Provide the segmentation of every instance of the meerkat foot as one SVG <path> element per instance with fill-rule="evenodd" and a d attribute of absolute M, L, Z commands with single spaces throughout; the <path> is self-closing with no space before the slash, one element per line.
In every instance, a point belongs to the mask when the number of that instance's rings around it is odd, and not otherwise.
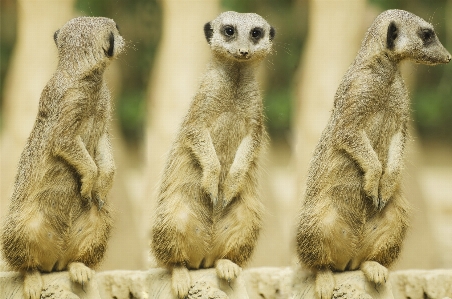
<path fill-rule="evenodd" d="M 24 282 L 23 286 L 24 298 L 27 299 L 38 299 L 42 296 L 41 295 L 43 284 L 40 272 L 36 270 L 32 271 L 29 271 L 25 272 L 24 277 Z"/>
<path fill-rule="evenodd" d="M 382 284 L 387 282 L 389 273 L 388 274 L 388 269 L 377 262 L 373 261 L 366 261 L 362 263 L 361 262 L 360 268 L 363 273 L 368 280 L 375 283 L 376 284 Z"/>
<path fill-rule="evenodd" d="M 316 273 L 315 284 L 315 291 L 317 298 L 318 299 L 331 299 L 333 295 L 333 293 L 335 286 L 335 282 L 333 274 L 331 270 L 327 269 L 328 270 L 323 270 L 319 271 Z"/>
<path fill-rule="evenodd" d="M 93 278 L 94 271 L 81 262 L 73 262 L 68 265 L 68 270 L 70 278 L 72 281 L 78 283 L 82 285 L 82 287 L 91 280 L 92 276 Z"/>
<path fill-rule="evenodd" d="M 177 298 L 181 299 L 185 298 L 188 294 L 189 290 L 191 286 L 191 278 L 189 272 L 189 271 L 186 267 L 182 266 L 176 266 L 178 267 L 173 267 L 172 272 L 172 288 L 173 292 L 177 297 Z"/>
<path fill-rule="evenodd" d="M 226 280 L 229 281 L 236 278 L 241 274 L 242 268 L 228 259 L 220 259 L 215 262 L 215 264 L 216 272 L 218 277 Z"/>

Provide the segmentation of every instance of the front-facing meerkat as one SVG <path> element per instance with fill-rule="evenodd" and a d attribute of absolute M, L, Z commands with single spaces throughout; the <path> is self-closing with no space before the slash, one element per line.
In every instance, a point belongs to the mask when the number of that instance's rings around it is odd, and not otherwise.
<path fill-rule="evenodd" d="M 59 54 L 57 70 L 44 89 L 41 96 L 36 121 L 21 156 L 10 206 L 1 237 L 3 255 L 10 268 L 24 273 L 24 295 L 26 299 L 40 299 L 42 284 L 40 272 L 68 270 L 72 280 L 82 284 L 87 283 L 93 274 L 91 269 L 101 261 L 105 251 L 112 223 L 110 208 L 105 199 L 111 187 L 115 168 L 109 138 L 108 128 L 111 110 L 110 95 L 102 76 L 108 64 L 124 49 L 124 42 L 114 21 L 106 18 L 80 17 L 71 20 L 53 35 Z"/>
<path fill-rule="evenodd" d="M 425 64 L 448 63 L 452 58 L 437 38 L 432 25 L 412 13 L 400 10 L 388 10 L 379 15 L 368 30 L 355 60 L 346 73 L 336 93 L 332 114 L 317 146 L 308 173 L 307 186 L 299 220 L 297 238 L 297 251 L 300 262 L 316 272 L 316 293 L 319 299 L 331 298 L 335 284 L 332 271 L 339 271 L 361 269 L 368 280 L 378 284 L 386 283 L 388 276 L 388 268 L 398 257 L 408 225 L 409 205 L 401 193 L 400 179 L 409 115 L 409 97 L 399 70 L 400 62 L 406 59 Z"/>
<path fill-rule="evenodd" d="M 152 229 L 152 250 L 158 262 L 172 271 L 172 284 L 174 293 L 181 299 L 187 295 L 191 282 L 188 269 L 215 267 L 218 276 L 229 281 L 238 276 L 242 266 L 248 261 L 255 246 L 261 226 L 261 203 L 258 197 L 257 186 L 259 157 L 267 141 L 264 124 L 263 105 L 255 75 L 257 66 L 267 54 L 271 52 L 274 29 L 259 15 L 252 13 L 239 13 L 230 11 L 223 13 L 204 27 L 205 36 L 212 50 L 212 58 L 170 152 L 163 175 L 158 198 L 158 205 Z"/>

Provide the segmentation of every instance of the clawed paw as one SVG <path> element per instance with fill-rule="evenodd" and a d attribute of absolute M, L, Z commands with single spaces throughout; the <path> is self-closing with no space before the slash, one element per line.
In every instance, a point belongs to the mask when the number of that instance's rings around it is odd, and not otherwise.
<path fill-rule="evenodd" d="M 97 202 L 98 210 L 100 211 L 104 205 L 105 204 L 104 200 L 102 200 L 100 195 L 96 193 L 95 198 L 96 204 Z"/>
<path fill-rule="evenodd" d="M 217 276 L 228 281 L 230 281 L 236 278 L 241 274 L 242 268 L 238 266 L 238 265 L 227 259 L 221 259 L 216 261 L 215 265 Z"/>
<path fill-rule="evenodd" d="M 387 198 L 386 200 L 379 196 L 378 196 L 374 198 L 372 198 L 374 206 L 380 211 L 384 208 L 387 202 Z"/>
<path fill-rule="evenodd" d="M 315 291 L 317 298 L 318 299 L 331 299 L 333 295 L 333 291 L 335 287 L 335 282 L 333 274 L 330 270 L 322 270 L 317 272 L 315 282 Z"/>
<path fill-rule="evenodd" d="M 42 279 L 40 273 L 37 271 L 30 271 L 25 273 L 24 280 L 23 288 L 24 296 L 25 299 L 38 299 L 41 297 L 43 282 L 42 284 Z"/>
<path fill-rule="evenodd" d="M 381 284 L 385 283 L 388 279 L 389 274 L 388 269 L 377 262 L 373 261 L 366 261 L 361 264 L 360 268 L 361 270 L 369 281 L 373 282 L 376 284 Z"/>
<path fill-rule="evenodd" d="M 204 174 L 202 180 L 202 187 L 204 190 L 209 196 L 214 206 L 216 206 L 218 202 L 218 192 L 219 174 L 217 175 L 213 173 L 209 174 Z"/>
<path fill-rule="evenodd" d="M 185 267 L 182 266 L 178 267 L 174 267 L 172 271 L 172 288 L 173 292 L 177 297 L 177 298 L 181 299 L 185 298 L 188 294 L 191 284 L 191 278 L 188 269 Z"/>
<path fill-rule="evenodd" d="M 92 278 L 95 272 L 84 264 L 79 262 L 73 262 L 68 265 L 68 270 L 70 278 L 73 282 L 79 283 L 82 287 L 88 283 Z"/>

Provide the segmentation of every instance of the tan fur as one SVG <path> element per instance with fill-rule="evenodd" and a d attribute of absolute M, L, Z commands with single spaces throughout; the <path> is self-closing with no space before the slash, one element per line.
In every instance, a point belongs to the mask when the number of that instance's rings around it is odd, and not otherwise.
<path fill-rule="evenodd" d="M 124 43 L 113 20 L 104 18 L 81 17 L 70 20 L 54 35 L 59 55 L 57 70 L 42 92 L 37 118 L 20 160 L 10 206 L 1 237 L 3 255 L 11 269 L 24 272 L 24 295 L 26 299 L 40 298 L 42 283 L 39 272 L 68 270 L 73 281 L 83 284 L 88 282 L 92 274 L 90 267 L 95 267 L 101 260 L 105 251 L 112 223 L 110 205 L 104 201 L 111 187 L 115 168 L 109 139 L 108 126 L 111 116 L 110 94 L 103 79 L 103 73 L 110 61 L 122 51 Z"/>
<path fill-rule="evenodd" d="M 267 136 L 265 131 L 262 101 L 255 75 L 257 65 L 271 50 L 274 31 L 264 19 L 255 14 L 242 14 L 234 12 L 225 12 L 205 26 L 205 33 L 213 53 L 213 57 L 203 78 L 170 152 L 162 179 L 155 219 L 152 230 L 152 251 L 160 264 L 173 270 L 173 291 L 180 299 L 186 295 L 191 284 L 188 269 L 216 267 L 218 277 L 228 280 L 233 279 L 239 275 L 241 268 L 249 259 L 255 246 L 261 226 L 261 203 L 258 196 L 257 186 L 260 153 L 267 142 Z M 253 41 L 251 34 L 254 28 L 261 28 L 261 38 Z M 234 36 L 228 37 L 225 33 L 226 24 L 235 29 Z"/>
<path fill-rule="evenodd" d="M 403 153 L 407 136 L 407 124 L 409 117 L 409 97 L 398 67 L 402 60 L 407 59 L 426 64 L 448 63 L 451 58 L 435 35 L 423 42 L 421 36 L 429 36 L 428 30 L 433 31 L 433 26 L 422 19 L 408 12 L 399 10 L 389 10 L 379 15 L 368 30 L 356 59 L 346 73 L 337 91 L 331 118 L 317 146 L 308 173 L 307 186 L 299 219 L 297 238 L 297 251 L 300 262 L 317 273 L 316 295 L 321 299 L 331 298 L 335 281 L 330 271 L 339 271 L 361 269 L 369 280 L 377 284 L 386 282 L 388 275 L 387 269 L 398 257 L 408 225 L 409 205 L 401 193 L 400 181 Z"/>

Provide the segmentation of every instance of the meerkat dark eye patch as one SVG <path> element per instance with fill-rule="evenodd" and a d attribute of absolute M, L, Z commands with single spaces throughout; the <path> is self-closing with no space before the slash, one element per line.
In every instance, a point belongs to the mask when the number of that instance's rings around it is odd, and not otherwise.
<path fill-rule="evenodd" d="M 389 25 L 388 27 L 387 34 L 387 48 L 391 50 L 394 49 L 395 45 L 395 41 L 398 35 L 398 30 L 397 26 L 393 20 Z"/>
<path fill-rule="evenodd" d="M 119 33 L 120 30 L 118 25 L 116 24 L 115 23 L 116 28 L 118 31 Z"/>
<path fill-rule="evenodd" d="M 228 25 L 223 28 L 224 35 L 228 37 L 232 37 L 234 35 L 235 31 L 233 26 Z"/>
<path fill-rule="evenodd" d="M 110 32 L 109 39 L 109 47 L 107 51 L 104 50 L 106 55 L 106 56 L 111 57 L 113 56 L 114 48 L 114 36 L 113 32 Z"/>
<path fill-rule="evenodd" d="M 56 30 L 53 36 L 54 41 L 57 46 L 57 41 L 58 35 L 60 30 L 58 28 L 57 32 Z"/>
<path fill-rule="evenodd" d="M 419 33 L 418 34 L 422 40 L 424 44 L 424 46 L 426 46 L 431 43 L 434 39 L 435 35 L 435 33 L 432 29 L 426 28 L 428 29 L 421 29 Z"/>
<path fill-rule="evenodd" d="M 263 34 L 263 29 L 256 27 L 251 30 L 250 34 L 253 39 L 257 40 L 261 38 L 262 38 Z"/>
<path fill-rule="evenodd" d="M 274 39 L 275 35 L 275 29 L 272 27 L 270 27 L 270 33 L 269 31 L 270 40 L 272 41 Z"/>
<path fill-rule="evenodd" d="M 204 25 L 204 31 L 205 37 L 208 43 L 210 44 L 211 39 L 213 35 L 213 28 L 211 27 L 211 23 L 209 22 Z"/>

